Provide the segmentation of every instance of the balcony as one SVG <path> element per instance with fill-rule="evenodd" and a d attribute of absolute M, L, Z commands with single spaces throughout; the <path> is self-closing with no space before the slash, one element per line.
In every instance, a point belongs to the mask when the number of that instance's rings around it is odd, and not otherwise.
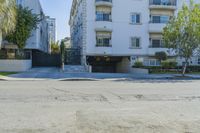
<path fill-rule="evenodd" d="M 112 7 L 112 0 L 96 0 L 95 5 L 98 6 L 107 6 Z"/>
<path fill-rule="evenodd" d="M 149 45 L 148 51 L 148 55 L 151 56 L 155 56 L 155 53 L 158 52 L 165 52 L 168 56 L 172 55 L 169 53 L 170 50 L 166 48 L 161 48 L 163 47 L 159 48 L 154 48 L 150 46 Z"/>
<path fill-rule="evenodd" d="M 149 8 L 152 9 L 159 9 L 172 10 L 176 10 L 176 4 L 177 6 L 176 2 L 177 4 L 176 0 L 166 0 L 168 1 L 164 0 L 166 1 L 162 0 L 150 0 L 149 3 Z"/>
<path fill-rule="evenodd" d="M 164 23 L 149 23 L 149 33 L 162 33 L 163 32 L 163 28 L 167 25 Z"/>
<path fill-rule="evenodd" d="M 107 22 L 105 21 L 110 22 L 112 21 L 111 16 L 112 18 L 111 13 L 110 13 L 96 12 L 96 21 L 100 21 Z"/>

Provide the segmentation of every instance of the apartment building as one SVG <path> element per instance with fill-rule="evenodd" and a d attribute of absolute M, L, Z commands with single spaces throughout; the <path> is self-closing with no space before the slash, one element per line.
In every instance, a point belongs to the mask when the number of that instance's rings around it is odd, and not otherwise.
<path fill-rule="evenodd" d="M 51 53 L 51 43 L 55 43 L 57 39 L 56 38 L 56 19 L 55 18 L 51 18 L 48 16 L 46 16 L 46 20 L 48 25 L 48 36 L 49 42 L 50 44 L 48 50 L 49 48 L 49 53 Z"/>
<path fill-rule="evenodd" d="M 44 14 L 39 0 L 16 0 L 17 5 L 20 5 L 24 7 L 29 7 L 27 8 L 31 9 L 34 14 L 38 14 L 41 16 L 39 16 L 41 20 L 38 25 L 37 28 L 38 29 L 33 30 L 28 40 L 27 40 L 25 49 L 36 50 L 38 50 L 44 52 L 49 52 L 49 38 L 48 34 L 49 30 L 48 27 L 48 23 L 46 19 L 45 14 Z"/>
<path fill-rule="evenodd" d="M 71 29 L 71 42 L 73 47 L 77 47 L 81 49 L 82 61 L 82 65 L 91 65 L 94 72 L 129 72 L 135 61 L 142 61 L 144 65 L 149 66 L 157 66 L 161 64 L 155 57 L 155 53 L 158 52 L 165 51 L 169 57 L 174 58 L 174 53 L 170 50 L 163 47 L 162 37 L 162 33 L 163 29 L 172 16 L 177 15 L 178 11 L 182 8 L 183 4 L 189 4 L 191 0 L 73 0 L 69 24 Z M 200 65 L 200 58 L 194 57 L 190 62 L 190 64 L 195 65 Z M 177 59 L 179 65 L 182 65 L 183 61 L 181 58 Z M 199 0 L 195 0 L 194 2 L 199 2 Z"/>
<path fill-rule="evenodd" d="M 48 16 L 47 15 L 46 20 L 48 24 L 48 29 L 49 37 L 49 41 L 55 43 L 57 39 L 56 36 L 56 19 L 55 18 L 51 18 Z"/>

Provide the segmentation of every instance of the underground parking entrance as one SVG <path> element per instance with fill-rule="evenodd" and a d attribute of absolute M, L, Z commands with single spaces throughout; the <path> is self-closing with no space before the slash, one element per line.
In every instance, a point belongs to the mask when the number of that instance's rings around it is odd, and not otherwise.
<path fill-rule="evenodd" d="M 119 56 L 87 56 L 87 63 L 92 66 L 92 72 L 97 73 L 128 73 L 129 70 L 128 70 L 130 66 L 130 57 L 126 56 L 125 57 Z"/>

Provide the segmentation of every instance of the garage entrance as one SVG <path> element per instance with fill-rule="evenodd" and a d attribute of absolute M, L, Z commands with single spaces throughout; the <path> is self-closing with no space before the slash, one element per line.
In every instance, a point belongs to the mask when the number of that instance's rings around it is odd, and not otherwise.
<path fill-rule="evenodd" d="M 117 57 L 101 56 L 89 56 L 87 57 L 87 61 L 92 67 L 92 72 L 103 73 L 116 73 L 117 71 L 117 63 L 118 63 L 122 61 L 122 57 Z"/>

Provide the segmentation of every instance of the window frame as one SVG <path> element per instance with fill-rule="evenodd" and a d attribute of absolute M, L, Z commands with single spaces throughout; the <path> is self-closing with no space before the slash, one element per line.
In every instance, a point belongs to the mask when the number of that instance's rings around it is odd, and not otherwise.
<path fill-rule="evenodd" d="M 131 37 L 130 40 L 130 49 L 141 49 L 141 37 Z M 133 45 L 134 41 L 133 43 L 134 39 L 139 39 L 139 46 L 137 46 L 137 40 L 135 40 L 135 46 Z"/>
<path fill-rule="evenodd" d="M 141 13 L 134 12 L 130 14 L 130 24 L 137 25 L 141 24 L 142 23 L 141 20 L 142 22 L 142 17 Z M 137 22 L 137 14 L 139 17 L 139 22 Z M 135 21 L 133 23 L 133 15 L 135 17 Z"/>

